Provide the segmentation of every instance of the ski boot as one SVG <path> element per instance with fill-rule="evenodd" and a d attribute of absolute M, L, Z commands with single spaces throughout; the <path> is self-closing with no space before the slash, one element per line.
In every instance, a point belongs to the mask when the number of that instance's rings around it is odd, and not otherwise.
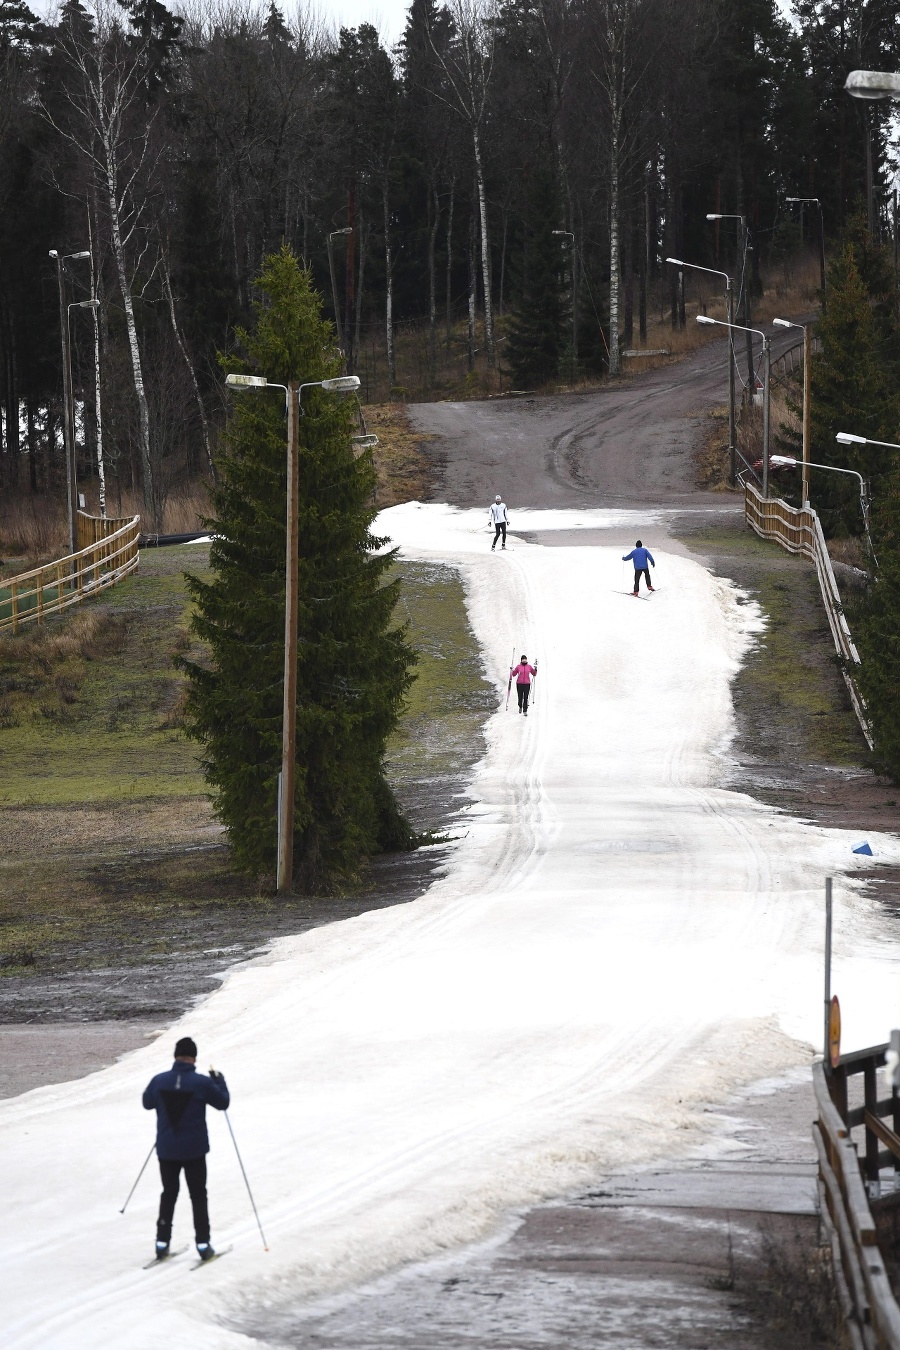
<path fill-rule="evenodd" d="M 155 1246 L 156 1259 L 159 1261 L 165 1260 L 170 1254 L 170 1245 L 168 1241 L 157 1240 Z"/>
<path fill-rule="evenodd" d="M 211 1260 L 216 1254 L 214 1249 L 211 1244 L 207 1243 L 197 1243 L 197 1248 L 199 1259 L 203 1262 Z"/>

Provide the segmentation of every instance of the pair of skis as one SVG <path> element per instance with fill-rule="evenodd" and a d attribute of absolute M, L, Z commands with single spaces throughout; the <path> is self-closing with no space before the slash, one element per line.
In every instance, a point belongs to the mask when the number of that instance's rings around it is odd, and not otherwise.
<path fill-rule="evenodd" d="M 171 1252 L 161 1258 L 155 1258 L 141 1268 L 146 1270 L 165 1265 L 176 1258 L 184 1254 L 190 1249 L 186 1246 Z M 233 1250 L 232 1245 L 215 1252 L 213 1256 L 205 1260 L 199 1259 L 190 1266 L 190 1270 L 197 1270 L 204 1266 L 210 1265 Z"/>

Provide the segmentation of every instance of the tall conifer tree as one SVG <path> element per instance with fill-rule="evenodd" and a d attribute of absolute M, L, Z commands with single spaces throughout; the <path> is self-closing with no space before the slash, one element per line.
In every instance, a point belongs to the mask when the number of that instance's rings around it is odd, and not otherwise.
<path fill-rule="evenodd" d="M 505 356 L 518 384 L 525 387 L 542 385 L 553 381 L 558 377 L 565 344 L 563 329 L 565 314 L 563 279 L 564 256 L 560 238 L 551 233 L 562 215 L 554 170 L 547 164 L 539 164 L 531 173 L 528 187 L 519 293 L 509 324 Z"/>
<path fill-rule="evenodd" d="M 295 883 L 302 891 L 326 887 L 352 875 L 365 855 L 384 849 L 412 846 L 413 838 L 386 782 L 383 761 L 386 741 L 401 711 L 415 658 L 393 616 L 399 582 L 387 579 L 393 557 L 371 533 L 373 468 L 369 455 L 355 459 L 351 439 L 353 408 L 333 394 L 307 388 L 300 423 L 300 551 Z M 204 745 L 204 768 L 238 864 L 258 876 L 275 870 L 277 783 L 281 752 L 286 470 L 284 401 L 274 392 L 243 393 L 235 399 L 213 502 L 211 561 L 213 581 L 190 580 L 196 606 L 195 631 L 210 647 L 210 664 L 185 663 L 189 678 L 190 733 Z M 320 299 L 294 255 L 286 248 L 266 260 L 259 281 L 254 331 L 236 330 L 246 369 L 278 382 L 322 380 L 340 373 L 331 327 L 322 319 Z"/>

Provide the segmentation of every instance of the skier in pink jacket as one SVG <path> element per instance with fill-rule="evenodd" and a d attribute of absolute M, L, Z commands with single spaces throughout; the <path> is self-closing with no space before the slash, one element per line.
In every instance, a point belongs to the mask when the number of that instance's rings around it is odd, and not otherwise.
<path fill-rule="evenodd" d="M 532 681 L 537 676 L 537 666 L 529 664 L 526 655 L 522 654 L 519 664 L 511 669 L 510 679 L 515 678 L 519 713 L 527 716 L 529 699 Z"/>

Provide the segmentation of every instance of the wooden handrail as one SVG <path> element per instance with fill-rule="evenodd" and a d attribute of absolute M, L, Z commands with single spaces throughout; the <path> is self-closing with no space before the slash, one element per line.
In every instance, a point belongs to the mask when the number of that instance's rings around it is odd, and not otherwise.
<path fill-rule="evenodd" d="M 85 597 L 115 584 L 139 566 L 140 516 L 122 520 L 101 520 L 78 512 L 79 539 L 92 536 L 86 546 L 73 553 L 0 582 L 0 632 L 10 628 L 15 635 L 21 625 L 33 621 L 41 623 L 46 615 L 81 603 Z"/>
<path fill-rule="evenodd" d="M 869 748 L 874 750 L 874 743 L 865 705 L 852 672 L 861 662 L 846 619 L 836 579 L 819 518 L 811 507 L 794 508 L 778 498 L 764 498 L 752 483 L 744 483 L 745 521 L 759 536 L 776 542 L 787 551 L 807 557 L 814 562 L 825 609 L 836 650 L 841 658 L 841 669 L 854 711 Z"/>

